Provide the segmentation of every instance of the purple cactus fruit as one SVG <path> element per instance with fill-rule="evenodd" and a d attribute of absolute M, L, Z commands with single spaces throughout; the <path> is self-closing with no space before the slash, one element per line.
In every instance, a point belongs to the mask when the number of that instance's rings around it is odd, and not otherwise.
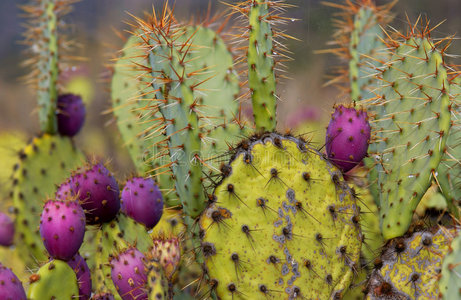
<path fill-rule="evenodd" d="M 79 170 L 74 174 L 72 179 L 74 192 L 78 195 L 81 204 L 86 214 L 86 219 L 88 224 L 96 224 L 111 221 L 116 215 L 120 209 L 119 188 L 117 182 L 108 169 L 99 163 Z"/>
<path fill-rule="evenodd" d="M 66 261 L 70 260 L 78 251 L 83 241 L 85 230 L 85 215 L 81 206 L 75 201 L 60 201 L 50 200 L 45 203 L 40 222 L 40 233 L 45 246 L 51 257 Z"/>
<path fill-rule="evenodd" d="M 21 282 L 15 274 L 8 268 L 0 264 L 0 300 L 26 300 L 27 298 L 23 287 Z"/>
<path fill-rule="evenodd" d="M 92 296 L 91 300 L 115 300 L 115 298 L 111 293 L 105 292 L 103 293 L 99 293 Z"/>
<path fill-rule="evenodd" d="M 72 197 L 75 197 L 75 193 L 73 191 L 72 181 L 72 177 L 67 179 L 60 185 L 59 185 L 55 194 L 56 201 L 57 200 L 63 200 L 61 201 L 69 200 L 73 200 Z"/>
<path fill-rule="evenodd" d="M 326 143 L 326 151 L 329 159 L 344 172 L 347 172 L 360 163 L 367 153 L 370 136 L 370 131 L 371 131 L 366 111 L 362 110 L 357 110 L 353 107 L 348 107 L 341 105 L 335 106 L 335 110 L 332 116 L 329 124 L 327 128 Z"/>
<path fill-rule="evenodd" d="M 147 280 L 146 258 L 140 251 L 135 248 L 130 248 L 110 259 L 111 270 L 111 278 L 119 294 L 123 300 L 137 300 L 148 299 L 147 290 L 145 287 Z"/>
<path fill-rule="evenodd" d="M 71 260 L 67 261 L 68 265 L 73 269 L 76 275 L 78 281 L 79 289 L 79 297 L 78 299 L 82 300 L 86 300 L 90 299 L 92 286 L 90 270 L 84 258 L 77 253 Z"/>
<path fill-rule="evenodd" d="M 136 177 L 127 181 L 121 195 L 121 210 L 136 221 L 145 225 L 149 229 L 153 228 L 159 221 L 163 212 L 163 197 L 158 187 L 152 178 L 146 178 Z"/>
<path fill-rule="evenodd" d="M 15 230 L 14 223 L 9 216 L 1 212 L 0 213 L 0 246 L 11 246 L 13 243 Z"/>
<path fill-rule="evenodd" d="M 82 100 L 80 96 L 75 95 L 71 94 L 66 94 L 58 96 L 57 104 L 58 112 L 57 116 L 58 130 L 61 135 L 68 136 L 75 136 L 80 130 L 84 123 L 85 119 L 86 110 Z"/>

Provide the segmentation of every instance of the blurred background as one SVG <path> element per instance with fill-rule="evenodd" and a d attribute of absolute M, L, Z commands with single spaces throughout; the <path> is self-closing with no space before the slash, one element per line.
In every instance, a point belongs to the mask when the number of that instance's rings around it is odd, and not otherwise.
<path fill-rule="evenodd" d="M 82 133 L 78 135 L 77 142 L 86 153 L 112 162 L 112 169 L 117 170 L 118 177 L 122 178 L 132 172 L 132 166 L 110 114 L 103 114 L 110 106 L 109 80 L 110 72 L 107 66 L 117 50 L 122 47 L 123 42 L 115 32 L 123 32 L 130 27 L 125 23 L 132 20 L 128 13 L 141 17 L 144 10 L 152 10 L 152 5 L 160 7 L 164 0 L 83 0 L 74 5 L 74 11 L 65 17 L 65 22 L 72 25 L 69 29 L 72 37 L 84 46 L 76 50 L 76 54 L 86 58 L 86 61 L 77 64 L 64 75 L 69 79 L 67 89 L 82 92 L 87 105 L 87 119 Z M 289 126 L 294 126 L 293 121 L 297 112 L 304 111 L 305 117 L 317 124 L 311 131 L 321 131 L 327 124 L 332 104 L 346 100 L 338 96 L 340 92 L 333 87 L 323 87 L 332 68 L 340 63 L 332 54 L 314 54 L 315 51 L 329 48 L 328 44 L 334 29 L 331 22 L 338 10 L 324 5 L 318 0 L 287 0 L 298 7 L 288 10 L 286 15 L 299 20 L 288 23 L 284 30 L 301 41 L 290 40 L 286 42 L 294 60 L 287 63 L 290 80 L 285 80 L 278 88 L 281 100 L 278 107 L 279 130 L 283 130 Z M 21 44 L 24 20 L 21 16 L 20 5 L 27 4 L 27 0 L 1 0 L 0 5 L 0 120 L 0 135 L 10 132 L 18 143 L 29 138 L 38 132 L 38 122 L 35 110 L 36 102 L 34 94 L 19 78 L 29 71 L 19 65 L 26 57 L 23 53 L 25 46 Z M 429 17 L 432 25 L 447 20 L 433 32 L 434 38 L 460 33 L 461 29 L 461 19 L 459 15 L 461 8 L 461 0 L 401 0 L 393 10 L 397 14 L 392 27 L 405 30 L 406 13 L 413 22 L 420 15 Z M 178 19 L 188 20 L 193 14 L 205 15 L 209 4 L 213 11 L 219 11 L 227 8 L 220 1 L 210 0 L 175 0 L 175 13 Z M 0 142 L 0 155 L 17 152 L 14 142 Z M 461 52 L 460 43 L 455 39 L 450 52 L 453 56 Z M 343 0 L 329 0 L 336 3 L 343 3 Z M 390 1 L 377 1 L 377 4 L 384 4 Z M 323 140 L 323 134 L 319 133 L 319 141 Z"/>

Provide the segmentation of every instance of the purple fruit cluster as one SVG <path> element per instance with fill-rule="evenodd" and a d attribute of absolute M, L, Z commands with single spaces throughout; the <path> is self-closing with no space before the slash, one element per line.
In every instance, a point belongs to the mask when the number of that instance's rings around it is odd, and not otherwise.
<path fill-rule="evenodd" d="M 0 300 L 26 300 L 27 298 L 23 287 L 21 282 L 15 274 L 8 268 L 7 268 L 0 263 Z"/>
<path fill-rule="evenodd" d="M 136 177 L 127 181 L 121 195 L 122 211 L 132 218 L 136 221 L 145 225 L 149 229 L 153 228 L 159 221 L 163 212 L 163 197 L 158 187 L 155 183 L 153 179 L 149 178 Z"/>
<path fill-rule="evenodd" d="M 43 240 L 45 246 L 51 257 L 67 261 L 71 259 L 78 251 L 83 241 L 85 230 L 85 215 L 83 210 L 77 201 L 68 201 L 50 200 L 45 203 L 43 211 L 41 215 L 40 224 L 40 234 Z"/>
<path fill-rule="evenodd" d="M 130 248 L 110 259 L 111 271 L 111 278 L 120 296 L 124 300 L 141 300 L 148 299 L 147 290 L 145 287 L 147 281 L 146 258 L 140 251 L 135 248 Z"/>
<path fill-rule="evenodd" d="M 13 243 L 15 230 L 14 223 L 9 216 L 1 212 L 0 213 L 0 246 L 11 246 Z"/>
<path fill-rule="evenodd" d="M 95 164 L 79 170 L 72 175 L 71 181 L 72 189 L 74 194 L 78 195 L 79 201 L 86 213 L 86 220 L 88 224 L 96 224 L 111 221 L 116 215 L 120 208 L 119 188 L 115 178 L 113 176 L 101 163 Z"/>
<path fill-rule="evenodd" d="M 63 94 L 58 97 L 57 104 L 58 112 L 57 116 L 58 130 L 61 135 L 68 136 L 75 136 L 79 132 L 83 125 L 85 120 L 86 109 L 80 96 L 75 95 L 71 94 Z"/>
<path fill-rule="evenodd" d="M 368 120 L 368 116 L 365 110 L 357 110 L 353 107 L 347 107 L 343 105 L 337 105 L 327 128 L 326 141 L 326 150 L 328 158 L 345 173 L 360 163 L 367 153 L 370 137 L 371 129 Z"/>

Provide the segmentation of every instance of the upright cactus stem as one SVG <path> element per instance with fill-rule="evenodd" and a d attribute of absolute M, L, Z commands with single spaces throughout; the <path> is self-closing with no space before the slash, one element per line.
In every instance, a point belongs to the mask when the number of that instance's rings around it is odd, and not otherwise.
<path fill-rule="evenodd" d="M 70 0 L 61 1 L 51 0 L 39 0 L 34 3 L 23 7 L 23 10 L 30 16 L 29 27 L 25 34 L 25 43 L 29 45 L 33 46 L 33 58 L 26 61 L 26 65 L 33 67 L 36 70 L 32 71 L 27 79 L 37 91 L 39 121 L 42 132 L 53 134 L 57 133 L 57 120 L 56 116 L 58 89 L 58 76 L 59 72 L 58 59 L 59 53 L 58 22 L 59 16 L 67 11 L 67 5 Z"/>
<path fill-rule="evenodd" d="M 153 87 L 156 92 L 156 101 L 159 110 L 163 117 L 163 124 L 171 163 L 169 164 L 175 179 L 176 192 L 179 196 L 185 213 L 193 218 L 198 217 L 205 207 L 205 199 L 202 187 L 202 168 L 200 156 L 202 131 L 199 122 L 199 106 L 194 95 L 194 91 L 199 84 L 193 84 L 190 79 L 190 73 L 184 68 L 188 59 L 187 55 L 191 47 L 190 40 L 183 42 L 176 41 L 181 32 L 175 28 L 172 18 L 165 20 L 164 15 L 158 20 L 153 16 L 151 21 L 153 25 L 151 26 L 140 23 L 148 54 Z"/>
<path fill-rule="evenodd" d="M 270 17 L 269 6 L 270 1 L 262 0 L 252 0 L 249 16 L 249 41 L 247 58 L 248 68 L 248 82 L 251 94 L 255 123 L 257 129 L 263 131 L 273 131 L 276 126 L 276 97 L 275 93 L 276 85 L 275 72 L 274 74 L 275 64 L 273 57 L 274 52 L 273 47 L 273 34 L 269 18 Z"/>

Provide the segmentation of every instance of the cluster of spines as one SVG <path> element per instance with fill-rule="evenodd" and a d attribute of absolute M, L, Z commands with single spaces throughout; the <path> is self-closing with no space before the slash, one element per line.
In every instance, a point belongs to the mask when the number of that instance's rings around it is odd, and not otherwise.
<path fill-rule="evenodd" d="M 70 42 L 58 34 L 61 22 L 60 18 L 70 11 L 70 5 L 77 0 L 33 0 L 31 4 L 21 7 L 29 18 L 25 35 L 25 45 L 31 46 L 32 58 L 25 60 L 25 66 L 33 68 L 33 70 L 28 72 L 26 80 L 37 92 L 39 109 L 38 111 L 41 131 L 52 134 L 57 133 L 57 123 L 56 116 L 58 92 L 58 84 L 60 67 L 62 60 L 65 56 L 60 51 L 69 48 Z"/>

